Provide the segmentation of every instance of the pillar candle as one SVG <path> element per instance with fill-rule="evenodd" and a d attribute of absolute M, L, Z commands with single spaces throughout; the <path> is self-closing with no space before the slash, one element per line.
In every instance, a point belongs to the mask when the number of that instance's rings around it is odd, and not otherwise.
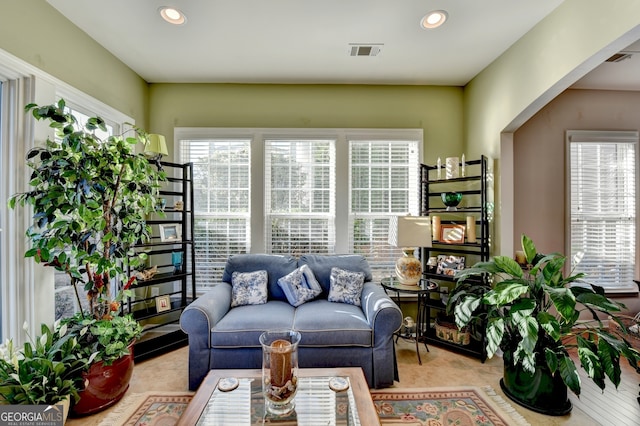
<path fill-rule="evenodd" d="M 291 363 L 291 358 L 292 352 L 291 343 L 285 340 L 275 340 L 271 345 L 270 371 L 271 377 L 271 386 L 282 387 L 292 378 Z"/>
<path fill-rule="evenodd" d="M 467 216 L 466 220 L 466 224 L 467 242 L 470 243 L 475 243 L 476 241 L 476 222 L 475 217 L 471 216 Z"/>
<path fill-rule="evenodd" d="M 441 225 L 440 217 L 438 216 L 433 216 L 431 217 L 432 225 L 432 240 L 435 241 L 440 241 Z"/>
<path fill-rule="evenodd" d="M 459 178 L 459 157 L 447 157 L 445 163 L 445 175 L 446 179 Z"/>

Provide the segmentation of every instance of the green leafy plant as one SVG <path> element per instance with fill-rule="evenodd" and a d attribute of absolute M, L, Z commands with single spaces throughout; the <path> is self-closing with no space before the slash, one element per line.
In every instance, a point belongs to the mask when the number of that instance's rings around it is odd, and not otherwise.
<path fill-rule="evenodd" d="M 0 347 L 0 403 L 7 404 L 54 404 L 63 400 L 67 397 L 71 397 L 75 401 L 79 400 L 78 390 L 82 388 L 82 378 L 81 374 L 87 367 L 92 357 L 85 357 L 81 348 L 81 344 L 73 333 L 67 333 L 68 328 L 60 325 L 55 333 L 45 325 L 41 325 L 41 336 L 34 341 L 27 341 L 22 348 L 17 348 L 11 339 Z"/>
<path fill-rule="evenodd" d="M 134 245 L 149 241 L 151 230 L 146 220 L 148 214 L 156 211 L 157 195 L 160 182 L 166 179 L 164 172 L 150 162 L 142 153 L 147 141 L 147 134 L 135 126 L 125 135 L 100 136 L 108 134 L 105 121 L 99 117 L 93 117 L 81 124 L 67 109 L 63 99 L 56 104 L 41 106 L 30 104 L 24 108 L 37 120 L 46 120 L 56 131 L 56 138 L 47 140 L 45 146 L 34 148 L 27 153 L 27 163 L 32 171 L 29 191 L 11 196 L 8 207 L 27 204 L 33 206 L 33 224 L 26 232 L 33 246 L 24 254 L 37 262 L 63 272 L 70 277 L 79 305 L 83 306 L 77 287 L 83 284 L 89 309 L 66 323 L 71 329 L 83 332 L 76 337 L 98 354 L 96 358 L 109 363 L 115 355 L 126 353 L 126 348 L 140 333 L 140 326 L 132 319 L 115 319 L 121 316 L 120 304 L 123 298 L 131 295 L 130 287 L 135 279 L 125 273 L 128 267 L 137 268 L 146 258 L 145 253 L 135 253 Z M 114 284 L 121 288 L 120 292 L 115 292 Z"/>
<path fill-rule="evenodd" d="M 576 365 L 570 355 L 571 350 L 576 351 L 580 363 L 589 376 L 601 389 L 605 389 L 605 376 L 617 387 L 620 382 L 620 359 L 624 356 L 634 368 L 638 368 L 640 353 L 631 347 L 627 341 L 609 332 L 601 319 L 609 316 L 626 330 L 621 321 L 614 315 L 625 306 L 606 297 L 601 287 L 583 282 L 584 274 L 580 273 L 567 276 L 563 274 L 566 257 L 560 254 L 543 255 L 538 253 L 532 240 L 522 235 L 522 246 L 529 266 L 524 269 L 510 257 L 497 256 L 486 262 L 481 262 L 456 274 L 458 282 L 450 301 L 458 327 L 464 327 L 471 323 L 485 325 L 487 357 L 492 357 L 499 348 L 505 353 L 505 363 L 520 364 L 526 371 L 533 373 L 537 365 L 546 364 L 553 375 L 558 371 L 563 381 L 576 395 L 580 394 L 581 384 Z M 466 282 L 468 277 L 492 277 L 493 288 Z M 584 312 L 588 313 L 584 321 L 580 315 Z"/>

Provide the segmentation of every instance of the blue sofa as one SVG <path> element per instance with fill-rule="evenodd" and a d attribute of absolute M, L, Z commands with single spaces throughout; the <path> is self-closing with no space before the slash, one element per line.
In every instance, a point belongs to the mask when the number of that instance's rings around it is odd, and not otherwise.
<path fill-rule="evenodd" d="M 364 257 L 357 255 L 303 255 L 298 259 L 287 256 L 260 254 L 233 255 L 228 259 L 221 282 L 189 305 L 180 316 L 180 326 L 189 337 L 189 389 L 196 390 L 210 369 L 261 368 L 262 354 L 259 337 L 264 330 L 294 329 L 302 333 L 299 348 L 299 368 L 344 367 L 361 367 L 370 388 L 390 387 L 398 376 L 392 334 L 402 326 L 402 312 L 377 283 L 373 283 L 370 267 Z M 231 277 L 234 272 L 252 272 L 266 269 L 268 276 L 268 302 L 263 304 L 231 307 L 232 290 Z M 284 293 L 277 283 L 278 279 L 307 264 L 322 287 L 322 293 L 315 299 L 296 307 L 289 304 Z M 332 267 L 364 273 L 365 281 L 361 297 L 361 306 L 327 301 Z"/>

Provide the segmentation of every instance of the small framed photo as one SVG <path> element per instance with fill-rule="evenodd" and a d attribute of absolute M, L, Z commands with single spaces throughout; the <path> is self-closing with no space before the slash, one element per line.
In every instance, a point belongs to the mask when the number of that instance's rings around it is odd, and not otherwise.
<path fill-rule="evenodd" d="M 455 275 L 456 271 L 461 270 L 465 268 L 465 256 L 442 255 L 438 255 L 437 266 L 436 273 L 451 276 Z"/>
<path fill-rule="evenodd" d="M 465 225 L 457 224 L 442 224 L 441 229 L 440 242 L 452 244 L 460 244 L 464 243 L 465 229 Z"/>
<path fill-rule="evenodd" d="M 170 310 L 171 308 L 171 303 L 170 296 L 168 295 L 162 295 L 164 296 L 160 296 L 156 297 L 156 309 L 158 313 Z"/>
<path fill-rule="evenodd" d="M 159 224 L 160 236 L 162 242 L 181 241 L 182 235 L 181 231 L 182 231 L 180 224 Z"/>

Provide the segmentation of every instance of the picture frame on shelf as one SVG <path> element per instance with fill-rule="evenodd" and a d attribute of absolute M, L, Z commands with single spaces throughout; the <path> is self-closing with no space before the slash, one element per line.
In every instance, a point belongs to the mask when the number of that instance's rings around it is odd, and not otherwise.
<path fill-rule="evenodd" d="M 160 296 L 156 297 L 156 310 L 158 313 L 170 310 L 171 308 L 171 303 L 170 296 L 168 295 L 162 295 L 164 296 Z"/>
<path fill-rule="evenodd" d="M 440 242 L 450 244 L 460 244 L 464 243 L 465 235 L 465 230 L 466 226 L 461 224 L 441 224 Z"/>
<path fill-rule="evenodd" d="M 438 255 L 436 273 L 441 275 L 454 276 L 457 270 L 461 270 L 465 268 L 466 259 L 465 256 L 445 255 Z"/>
<path fill-rule="evenodd" d="M 181 241 L 182 237 L 182 229 L 180 224 L 159 224 L 160 238 L 162 242 L 171 242 L 175 241 L 177 242 Z"/>

